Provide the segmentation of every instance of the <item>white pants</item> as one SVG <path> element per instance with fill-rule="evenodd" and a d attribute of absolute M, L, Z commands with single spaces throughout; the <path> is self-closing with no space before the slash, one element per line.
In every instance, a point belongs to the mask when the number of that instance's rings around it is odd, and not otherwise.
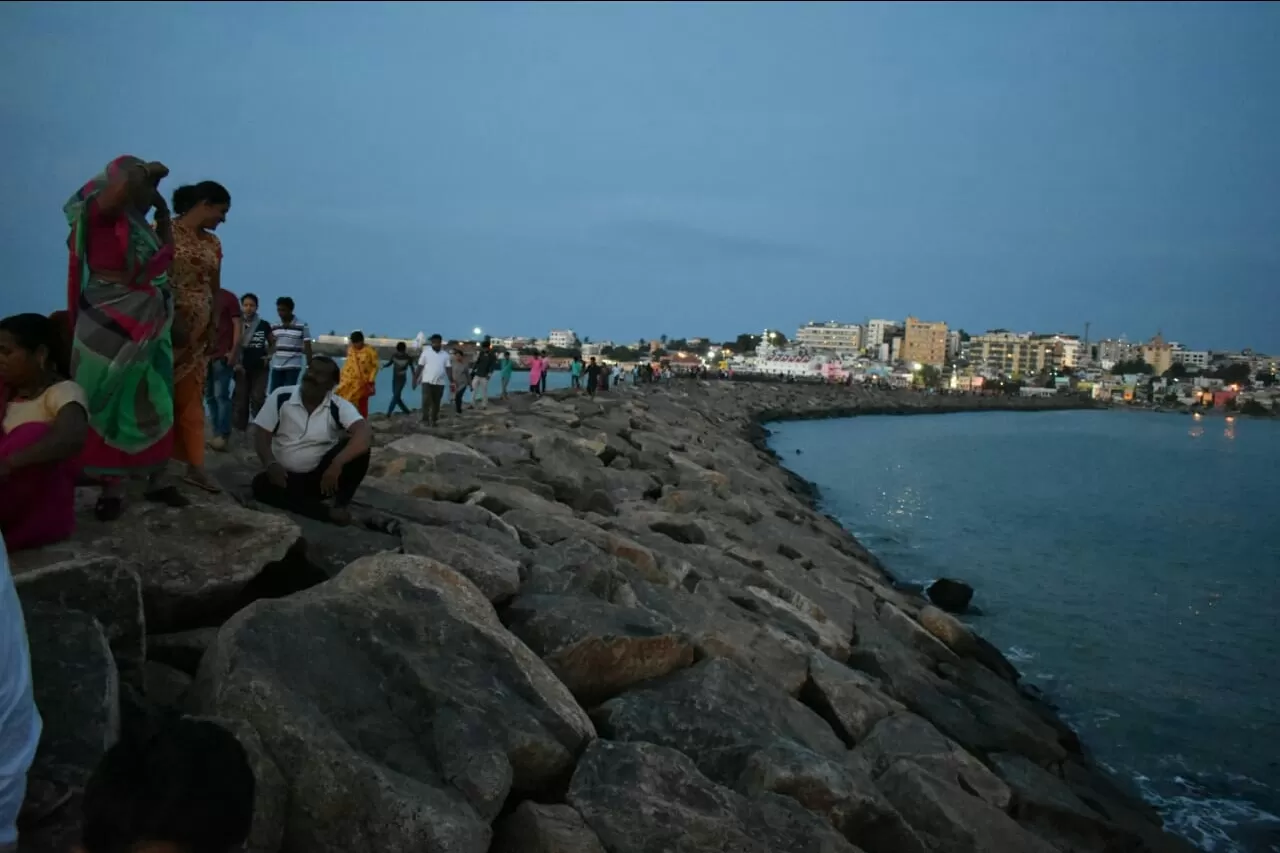
<path fill-rule="evenodd" d="M 17 837 L 16 821 L 25 795 L 27 772 L 34 757 L 41 733 L 42 725 L 33 698 L 28 644 L 21 608 L 12 579 L 2 537 L 0 539 L 0 852 L 8 845 L 16 845 Z"/>
<path fill-rule="evenodd" d="M 489 377 L 475 376 L 472 380 L 473 402 L 478 408 L 485 408 L 487 401 L 487 389 L 489 381 Z"/>

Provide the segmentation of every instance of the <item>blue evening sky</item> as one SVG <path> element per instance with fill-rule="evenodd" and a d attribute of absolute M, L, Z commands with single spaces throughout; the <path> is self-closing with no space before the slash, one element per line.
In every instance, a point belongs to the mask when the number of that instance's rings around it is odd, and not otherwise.
<path fill-rule="evenodd" d="M 57 308 L 65 293 L 64 199 L 111 158 L 124 152 L 162 160 L 174 170 L 167 187 L 211 177 L 230 188 L 235 205 L 223 230 L 225 286 L 265 297 L 290 294 L 315 330 L 464 334 L 477 324 L 496 334 L 539 334 L 564 326 L 597 339 L 734 334 L 821 319 L 918 316 L 965 328 L 1081 332 L 1146 338 L 1157 330 L 1194 348 L 1280 347 L 1280 4 L 736 4 L 41 3 L 0 4 L 0 149 L 6 165 L 0 219 L 0 313 Z"/>

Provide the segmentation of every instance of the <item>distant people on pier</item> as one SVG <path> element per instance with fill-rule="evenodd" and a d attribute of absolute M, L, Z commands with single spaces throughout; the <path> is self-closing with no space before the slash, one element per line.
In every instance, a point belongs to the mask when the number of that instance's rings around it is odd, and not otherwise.
<path fill-rule="evenodd" d="M 422 387 L 422 420 L 430 426 L 437 426 L 444 392 L 449 383 L 449 374 L 450 354 L 442 348 L 443 341 L 441 334 L 432 334 L 429 340 L 429 346 L 425 348 L 420 355 L 414 379 L 415 386 L 420 383 Z"/>
<path fill-rule="evenodd" d="M 281 296 L 276 303 L 279 322 L 272 325 L 271 334 L 272 355 L 271 359 L 270 390 L 297 385 L 302 374 L 312 357 L 312 339 L 309 326 L 295 315 L 295 302 L 290 296 Z"/>
<path fill-rule="evenodd" d="M 0 320 L 0 530 L 12 551 L 36 547 L 67 539 L 75 530 L 75 487 L 80 468 L 79 460 L 88 432 L 88 405 L 85 392 L 69 378 L 63 329 L 56 321 L 39 314 L 20 314 Z"/>
<path fill-rule="evenodd" d="M 173 295 L 173 381 L 174 437 L 172 458 L 186 466 L 184 482 L 214 494 L 221 491 L 205 471 L 205 388 L 211 357 L 217 346 L 218 319 L 215 302 L 221 286 L 222 246 L 214 231 L 226 218 L 232 200 L 226 188 L 212 180 L 180 187 L 173 194 L 173 259 L 169 271 L 170 288 Z"/>
<path fill-rule="evenodd" d="M 514 369 L 515 364 L 510 355 L 509 351 L 503 350 L 498 366 L 501 382 L 501 399 L 504 400 L 508 399 L 509 393 L 509 385 Z"/>
<path fill-rule="evenodd" d="M 271 324 L 259 314 L 259 299 L 254 293 L 246 293 L 241 299 L 242 323 L 240 338 L 240 353 L 234 368 L 235 384 L 233 398 L 233 427 L 242 433 L 247 429 L 250 419 L 256 416 L 267 394 L 271 343 Z"/>
<path fill-rule="evenodd" d="M 406 414 L 411 414 L 411 411 L 403 401 L 402 396 L 404 389 L 409 377 L 409 372 L 415 362 L 408 353 L 406 344 L 398 341 L 395 351 L 387 362 L 382 367 L 392 368 L 392 396 L 387 411 L 388 417 L 393 414 L 397 406 Z"/>
<path fill-rule="evenodd" d="M 379 368 L 379 359 L 375 350 L 366 344 L 363 333 L 358 330 L 350 333 L 348 349 L 341 370 L 340 382 L 336 394 L 353 404 L 363 417 L 368 418 L 368 402 L 376 392 L 376 378 Z"/>
<path fill-rule="evenodd" d="M 264 469 L 251 483 L 255 500 L 311 518 L 343 525 L 351 523 L 348 507 L 369 466 L 372 428 L 353 404 L 335 393 L 341 373 L 336 361 L 326 356 L 315 356 L 297 385 L 281 387 L 272 392 L 255 420 L 255 449 Z"/>

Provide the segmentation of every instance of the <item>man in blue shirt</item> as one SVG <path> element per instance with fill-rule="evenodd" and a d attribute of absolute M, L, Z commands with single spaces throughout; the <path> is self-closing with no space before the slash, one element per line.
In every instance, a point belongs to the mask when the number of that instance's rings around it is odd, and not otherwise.
<path fill-rule="evenodd" d="M 17 850 L 17 819 L 22 806 L 26 789 L 26 775 L 34 757 L 42 729 L 42 722 L 34 704 L 28 643 L 22 610 L 12 578 L 4 542 L 0 536 L 0 853 L 10 853 Z"/>

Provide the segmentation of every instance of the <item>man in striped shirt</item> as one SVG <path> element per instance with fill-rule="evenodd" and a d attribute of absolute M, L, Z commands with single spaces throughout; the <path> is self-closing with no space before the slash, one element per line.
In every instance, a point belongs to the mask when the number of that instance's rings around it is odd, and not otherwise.
<path fill-rule="evenodd" d="M 277 300 L 277 311 L 281 322 L 272 325 L 271 334 L 270 390 L 297 385 L 303 370 L 310 364 L 312 353 L 310 328 L 294 315 L 294 301 L 285 295 Z"/>

